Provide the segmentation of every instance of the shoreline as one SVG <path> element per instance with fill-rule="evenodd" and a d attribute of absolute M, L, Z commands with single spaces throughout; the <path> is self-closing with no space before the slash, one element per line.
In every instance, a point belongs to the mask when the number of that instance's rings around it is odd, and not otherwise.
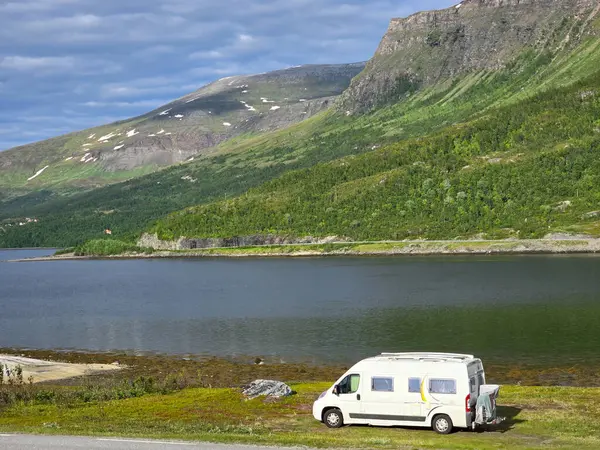
<path fill-rule="evenodd" d="M 118 364 L 112 363 L 106 363 L 102 364 L 96 363 L 78 363 L 57 361 L 52 358 L 32 358 L 23 356 L 21 352 L 5 353 L 0 352 L 0 370 L 4 370 L 13 372 L 20 367 L 22 378 L 31 384 L 36 383 L 44 383 L 61 381 L 84 376 L 107 374 L 112 371 L 124 368 Z"/>
<path fill-rule="evenodd" d="M 156 250 L 151 253 L 129 253 L 113 255 L 93 255 L 77 256 L 73 253 L 11 260 L 7 262 L 31 262 L 72 260 L 156 259 L 211 258 L 286 257 L 307 257 L 348 256 L 355 257 L 378 256 L 393 256 L 492 255 L 595 254 L 600 253 L 600 239 L 592 238 L 574 238 L 570 239 L 493 240 L 468 240 L 406 241 L 352 242 L 336 242 L 324 244 L 292 244 L 243 247 L 226 247 L 191 250 Z"/>
<path fill-rule="evenodd" d="M 297 381 L 306 378 L 319 381 L 334 380 L 354 363 L 346 362 L 289 360 L 284 362 L 279 359 L 253 355 L 175 354 L 155 352 L 136 352 L 128 350 L 44 349 L 0 347 L 0 362 L 6 363 L 13 358 L 16 366 L 20 359 L 23 369 L 29 363 L 33 369 L 39 369 L 44 376 L 36 381 L 71 385 L 87 378 L 121 378 L 126 379 L 139 376 L 162 376 L 171 371 L 189 371 L 193 377 L 202 372 L 202 378 L 210 378 L 212 386 L 233 387 L 249 382 L 252 377 L 261 374 Z M 508 360 L 501 362 L 496 359 L 484 359 L 485 372 L 499 384 L 513 385 L 579 387 L 600 389 L 600 363 L 567 362 L 561 363 L 526 362 L 521 360 Z"/>

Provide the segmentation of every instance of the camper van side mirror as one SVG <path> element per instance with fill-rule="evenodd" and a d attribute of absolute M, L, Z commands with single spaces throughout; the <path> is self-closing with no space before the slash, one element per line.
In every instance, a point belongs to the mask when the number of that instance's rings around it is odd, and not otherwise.
<path fill-rule="evenodd" d="M 336 384 L 333 389 L 333 392 L 334 394 L 339 396 L 340 392 L 340 386 Z"/>

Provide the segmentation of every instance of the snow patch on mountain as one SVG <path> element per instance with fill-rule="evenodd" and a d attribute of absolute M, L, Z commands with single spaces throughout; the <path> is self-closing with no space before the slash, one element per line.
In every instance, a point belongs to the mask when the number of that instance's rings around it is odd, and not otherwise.
<path fill-rule="evenodd" d="M 29 179 L 28 177 L 28 181 L 30 181 L 37 177 L 45 171 L 49 166 L 48 165 L 38 171 L 32 176 Z"/>

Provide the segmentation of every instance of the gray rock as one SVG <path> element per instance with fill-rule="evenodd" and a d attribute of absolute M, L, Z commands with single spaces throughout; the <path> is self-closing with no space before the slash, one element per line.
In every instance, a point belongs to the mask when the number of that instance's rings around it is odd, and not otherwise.
<path fill-rule="evenodd" d="M 262 396 L 277 398 L 284 397 L 292 395 L 292 389 L 283 382 L 271 380 L 256 380 L 243 388 L 243 393 L 247 398 L 252 399 Z"/>
<path fill-rule="evenodd" d="M 437 11 L 423 11 L 404 18 L 393 18 L 375 54 L 359 77 L 354 77 L 349 87 L 335 103 L 340 112 L 360 113 L 388 103 L 395 103 L 423 87 L 475 73 L 500 70 L 505 68 L 528 48 L 540 48 L 552 32 L 561 41 L 560 50 L 568 43 L 574 45 L 596 31 L 587 21 L 597 5 L 597 0 L 463 0 L 452 7 Z M 563 19 L 577 24 L 579 32 L 572 32 L 573 28 L 565 27 Z M 580 94 L 588 99 L 591 93 L 586 91 Z"/>
<path fill-rule="evenodd" d="M 309 236 L 301 237 L 270 235 L 262 235 L 236 236 L 228 238 L 189 238 L 181 237 L 174 241 L 166 241 L 160 240 L 156 234 L 153 235 L 145 233 L 140 238 L 137 245 L 141 247 L 149 247 L 158 250 L 180 250 L 242 247 L 268 245 L 303 244 L 323 244 L 348 241 L 348 238 L 336 236 L 316 237 Z"/>
<path fill-rule="evenodd" d="M 598 217 L 600 216 L 600 211 L 592 211 L 582 215 L 582 219 L 588 219 Z"/>
<path fill-rule="evenodd" d="M 556 207 L 555 205 L 554 210 L 562 212 L 566 211 L 566 210 L 572 206 L 572 202 L 567 200 L 562 202 L 560 202 Z"/>

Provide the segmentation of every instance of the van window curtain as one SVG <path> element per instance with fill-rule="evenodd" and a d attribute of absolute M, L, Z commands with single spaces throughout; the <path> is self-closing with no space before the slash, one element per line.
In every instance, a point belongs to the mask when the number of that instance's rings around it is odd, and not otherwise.
<path fill-rule="evenodd" d="M 455 380 L 451 380 L 431 379 L 429 385 L 430 389 L 428 390 L 432 393 L 447 394 L 456 394 L 456 384 Z"/>
<path fill-rule="evenodd" d="M 350 378 L 350 392 L 352 393 L 357 392 L 359 387 L 360 377 L 359 375 L 351 375 Z"/>

